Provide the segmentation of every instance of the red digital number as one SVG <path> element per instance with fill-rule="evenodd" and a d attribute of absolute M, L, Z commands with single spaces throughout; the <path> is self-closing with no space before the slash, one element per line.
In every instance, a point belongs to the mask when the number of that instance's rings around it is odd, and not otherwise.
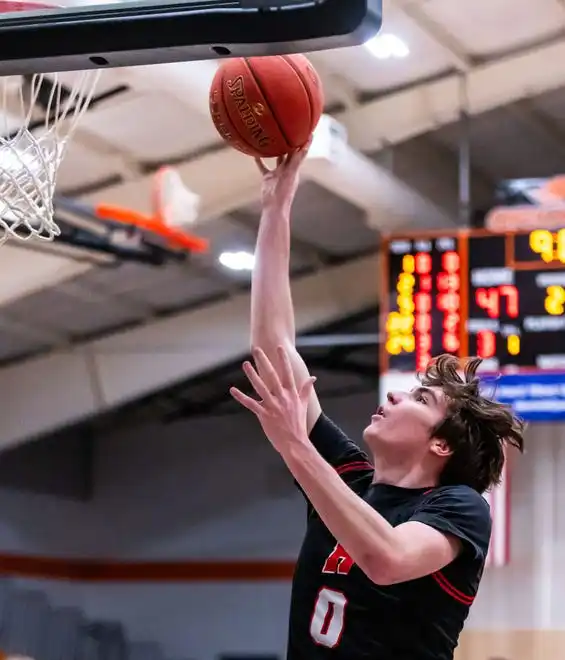
<path fill-rule="evenodd" d="M 445 292 L 454 292 L 460 290 L 460 279 L 459 275 L 455 273 L 442 272 L 437 275 L 437 285 L 438 291 Z"/>
<path fill-rule="evenodd" d="M 415 270 L 416 274 L 421 275 L 426 275 L 431 272 L 432 266 L 432 260 L 430 254 L 426 253 L 417 253 L 415 256 Z"/>
<path fill-rule="evenodd" d="M 416 338 L 416 352 L 420 354 L 420 355 L 424 353 L 429 353 L 432 349 L 432 340 L 431 336 L 427 334 L 423 334 Z"/>
<path fill-rule="evenodd" d="M 492 288 L 488 289 L 480 288 L 475 291 L 475 300 L 479 307 L 486 311 L 490 318 L 499 318 L 500 314 L 500 293 L 498 288 Z"/>
<path fill-rule="evenodd" d="M 419 287 L 422 292 L 431 292 L 432 288 L 432 279 L 431 275 L 421 275 L 419 281 Z"/>
<path fill-rule="evenodd" d="M 500 318 L 501 308 L 501 298 L 505 299 L 505 307 L 507 316 L 511 318 L 517 318 L 519 314 L 519 297 L 517 288 L 513 285 L 501 285 L 503 286 L 486 289 L 487 288 L 478 288 L 475 293 L 475 300 L 479 307 L 486 311 L 489 317 L 495 319 Z"/>
<path fill-rule="evenodd" d="M 460 297 L 458 293 L 450 291 L 450 292 L 439 294 L 437 298 L 437 309 L 443 312 L 450 313 L 457 312 L 460 307 Z"/>
<path fill-rule="evenodd" d="M 500 292 L 500 295 L 506 299 L 506 309 L 507 315 L 511 318 L 517 318 L 519 314 L 519 299 L 518 292 L 516 286 L 512 285 L 504 285 L 499 288 Z"/>
<path fill-rule="evenodd" d="M 484 359 L 492 358 L 496 352 L 496 337 L 493 331 L 487 330 L 478 331 L 477 338 L 477 356 Z"/>
<path fill-rule="evenodd" d="M 417 356 L 416 361 L 416 372 L 424 372 L 428 366 L 431 359 L 431 353 L 426 353 Z"/>
<path fill-rule="evenodd" d="M 415 329 L 417 333 L 421 334 L 430 333 L 431 331 L 431 315 L 426 313 L 427 314 L 417 314 L 415 320 Z"/>
<path fill-rule="evenodd" d="M 448 273 L 455 273 L 459 271 L 460 265 L 460 258 L 457 252 L 450 251 L 443 254 L 442 259 L 442 266 L 444 270 Z"/>
<path fill-rule="evenodd" d="M 415 311 L 420 314 L 427 313 L 431 312 L 432 300 L 431 295 L 427 293 L 419 293 L 414 296 Z"/>
<path fill-rule="evenodd" d="M 450 353 L 455 353 L 459 350 L 460 346 L 460 341 L 458 335 L 453 333 L 447 332 L 443 336 L 443 340 L 442 342 L 444 350 Z"/>
<path fill-rule="evenodd" d="M 449 313 L 445 315 L 443 322 L 443 328 L 445 332 L 453 333 L 457 332 L 460 321 L 460 315 L 457 313 Z"/>

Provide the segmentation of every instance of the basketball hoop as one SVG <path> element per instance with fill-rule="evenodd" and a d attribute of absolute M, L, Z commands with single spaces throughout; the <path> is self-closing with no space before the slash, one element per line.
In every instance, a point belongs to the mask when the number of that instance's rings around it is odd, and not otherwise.
<path fill-rule="evenodd" d="M 0 122 L 0 245 L 10 238 L 24 240 L 35 238 L 50 241 L 59 235 L 60 231 L 54 219 L 53 199 L 58 171 L 70 139 L 81 117 L 91 102 L 100 73 L 97 69 L 75 73 L 72 78 L 72 84 L 62 83 L 61 74 L 35 74 L 30 77 L 11 76 L 0 78 L 0 108 L 2 115 Z M 0 0 L 0 13 L 53 9 L 57 8 L 43 3 L 6 1 Z"/>
<path fill-rule="evenodd" d="M 203 253 L 209 249 L 209 241 L 193 234 L 190 229 L 197 219 L 199 207 L 199 196 L 186 187 L 182 181 L 181 176 L 175 168 L 166 166 L 161 168 L 154 174 L 152 182 L 151 209 L 151 215 L 146 215 L 135 210 L 114 205 L 100 204 L 95 207 L 95 215 L 102 220 L 122 223 L 156 235 L 162 239 L 168 247 L 179 251 Z"/>

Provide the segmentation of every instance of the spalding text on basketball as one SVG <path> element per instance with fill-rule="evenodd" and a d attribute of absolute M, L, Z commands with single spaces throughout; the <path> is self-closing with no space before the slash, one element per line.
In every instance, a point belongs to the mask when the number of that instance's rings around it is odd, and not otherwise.
<path fill-rule="evenodd" d="M 210 99 L 210 110 L 212 118 L 217 129 L 222 137 L 229 142 L 240 143 L 232 133 L 230 129 L 223 120 L 222 114 L 219 110 L 218 90 L 214 90 Z"/>
<path fill-rule="evenodd" d="M 260 147 L 266 147 L 270 144 L 271 140 L 257 120 L 256 114 L 247 99 L 245 92 L 245 88 L 243 76 L 238 76 L 231 80 L 227 80 L 227 85 L 230 95 L 234 101 L 235 106 L 242 121 L 249 130 L 250 136 L 257 142 Z"/>

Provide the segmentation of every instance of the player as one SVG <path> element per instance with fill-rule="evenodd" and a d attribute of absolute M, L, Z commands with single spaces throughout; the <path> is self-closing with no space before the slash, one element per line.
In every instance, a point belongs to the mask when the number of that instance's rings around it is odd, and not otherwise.
<path fill-rule="evenodd" d="M 475 372 L 481 360 L 470 360 L 461 376 L 457 359 L 442 355 L 428 369 L 413 392 L 389 392 L 386 403 L 377 409 L 363 434 L 373 461 L 323 414 L 306 366 L 294 347 L 295 328 L 289 279 L 290 213 L 305 149 L 280 162 L 275 172 L 263 171 L 263 212 L 257 241 L 252 286 L 251 336 L 256 369 L 247 361 L 243 367 L 261 401 L 254 400 L 233 387 L 232 396 L 257 416 L 268 438 L 281 456 L 310 503 L 307 529 L 293 579 L 287 660 L 313 660 L 329 658 L 337 660 L 451 660 L 465 620 L 478 589 L 489 544 L 491 523 L 488 506 L 481 494 L 499 480 L 503 466 L 505 441 L 523 450 L 523 424 L 502 405 L 481 397 Z"/>

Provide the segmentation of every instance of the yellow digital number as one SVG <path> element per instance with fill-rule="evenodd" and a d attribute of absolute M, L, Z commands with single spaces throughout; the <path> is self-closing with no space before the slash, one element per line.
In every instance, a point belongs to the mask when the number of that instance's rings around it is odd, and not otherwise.
<path fill-rule="evenodd" d="M 509 354 L 513 356 L 519 355 L 520 351 L 520 337 L 517 335 L 510 335 L 507 339 L 507 349 Z"/>
<path fill-rule="evenodd" d="M 530 233 L 529 240 L 529 245 L 533 252 L 540 255 L 544 262 L 549 263 L 553 261 L 554 257 L 554 238 L 552 233 L 547 230 L 535 230 Z"/>
<path fill-rule="evenodd" d="M 403 348 L 405 352 L 411 353 L 415 351 L 415 337 L 412 333 L 412 335 L 405 335 L 403 338 Z"/>
<path fill-rule="evenodd" d="M 397 312 L 393 312 L 389 314 L 386 325 L 387 334 L 400 334 L 411 333 L 415 322 L 414 315 L 404 315 Z"/>
<path fill-rule="evenodd" d="M 403 273 L 409 274 L 414 273 L 415 269 L 415 256 L 408 254 L 403 257 L 402 264 L 402 269 Z"/>
<path fill-rule="evenodd" d="M 547 296 L 544 302 L 545 309 L 547 313 L 553 316 L 558 316 L 563 314 L 565 310 L 565 289 L 561 286 L 551 286 L 546 289 Z"/>
<path fill-rule="evenodd" d="M 391 355 L 399 355 L 403 351 L 410 353 L 415 351 L 415 339 L 413 335 L 393 335 L 386 341 L 386 351 Z"/>
<path fill-rule="evenodd" d="M 397 287 L 397 291 L 401 294 L 408 295 L 412 295 L 415 285 L 415 277 L 408 273 L 401 273 L 398 279 Z"/>
<path fill-rule="evenodd" d="M 386 328 L 387 334 L 391 335 L 392 334 L 396 334 L 400 332 L 401 323 L 402 319 L 401 315 L 397 312 L 391 312 L 388 316 L 386 324 Z"/>
<path fill-rule="evenodd" d="M 408 353 L 414 352 L 415 346 L 414 326 L 415 320 L 414 313 L 415 309 L 414 292 L 416 281 L 414 274 L 415 270 L 415 259 L 413 255 L 404 255 L 402 262 L 402 271 L 398 277 L 396 287 L 398 294 L 396 299 L 397 311 L 389 313 L 386 324 L 387 338 L 385 346 L 387 352 L 391 355 L 398 355 L 404 351 Z"/>
<path fill-rule="evenodd" d="M 386 350 L 388 354 L 393 355 L 397 355 L 401 353 L 402 349 L 402 335 L 394 335 L 389 337 L 386 343 Z"/>
<path fill-rule="evenodd" d="M 404 315 L 409 315 L 413 314 L 415 309 L 415 305 L 413 296 L 399 295 L 397 298 L 397 303 L 399 312 Z"/>
<path fill-rule="evenodd" d="M 557 258 L 560 262 L 565 264 L 565 229 L 562 229 L 557 232 L 556 242 L 557 244 Z"/>

